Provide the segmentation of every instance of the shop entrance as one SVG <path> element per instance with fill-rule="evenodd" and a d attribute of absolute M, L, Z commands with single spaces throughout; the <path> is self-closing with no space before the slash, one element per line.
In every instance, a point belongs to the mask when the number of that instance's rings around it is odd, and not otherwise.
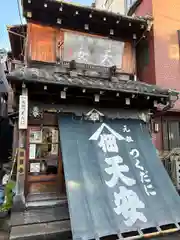
<path fill-rule="evenodd" d="M 29 126 L 28 130 L 27 147 L 28 151 L 27 152 L 27 159 L 26 184 L 26 197 L 33 196 L 42 196 L 40 197 L 48 200 L 49 197 L 51 199 L 60 197 L 64 198 L 66 195 L 64 176 L 61 151 L 60 148 L 59 131 L 57 126 L 38 126 L 32 125 L 34 126 Z"/>

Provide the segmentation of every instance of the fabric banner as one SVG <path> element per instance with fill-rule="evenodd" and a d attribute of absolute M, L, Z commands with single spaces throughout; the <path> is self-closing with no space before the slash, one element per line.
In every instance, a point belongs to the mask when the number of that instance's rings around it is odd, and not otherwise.
<path fill-rule="evenodd" d="M 74 239 L 92 239 L 100 237 L 128 232 L 180 222 L 180 199 L 167 173 L 157 155 L 156 150 L 152 143 L 150 135 L 146 124 L 139 120 L 116 120 L 94 123 L 82 120 L 76 120 L 69 116 L 59 116 L 60 135 L 64 167 L 66 185 L 69 204 L 72 231 Z"/>

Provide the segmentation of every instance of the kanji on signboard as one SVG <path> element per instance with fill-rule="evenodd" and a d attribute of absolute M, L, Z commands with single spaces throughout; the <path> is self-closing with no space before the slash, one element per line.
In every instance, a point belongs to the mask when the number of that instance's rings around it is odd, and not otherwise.
<path fill-rule="evenodd" d="M 119 151 L 118 146 L 116 141 L 116 137 L 112 134 L 101 134 L 100 136 L 100 140 L 98 145 L 100 146 L 105 153 L 108 152 L 115 152 L 117 153 Z"/>
<path fill-rule="evenodd" d="M 133 225 L 137 220 L 139 220 L 143 222 L 147 222 L 147 218 L 145 216 L 143 212 L 138 211 L 138 209 L 144 209 L 145 207 L 145 205 L 139 198 L 135 191 L 130 190 L 123 186 L 120 186 L 119 189 L 119 193 L 114 192 L 114 202 L 116 206 L 114 209 L 115 213 L 118 215 L 122 214 L 125 220 L 124 223 L 129 227 Z"/>
<path fill-rule="evenodd" d="M 129 171 L 129 167 L 127 165 L 123 164 L 123 160 L 122 157 L 121 157 L 117 155 L 118 156 L 116 156 L 109 158 L 105 158 L 105 162 L 110 166 L 107 168 L 105 168 L 106 173 L 109 173 L 107 174 L 112 175 L 111 179 L 108 181 L 106 181 L 106 184 L 110 187 L 114 187 L 118 182 L 118 180 L 122 181 L 124 183 L 128 186 L 134 186 L 132 185 L 136 184 L 136 180 L 135 180 L 124 175 L 124 173 L 130 172 Z"/>
<path fill-rule="evenodd" d="M 130 132 L 130 128 L 129 130 L 126 124 L 125 126 L 124 124 L 123 129 L 124 134 L 125 132 L 129 133 Z"/>
<path fill-rule="evenodd" d="M 134 142 L 134 141 L 131 136 L 128 136 L 125 138 L 128 143 L 133 142 Z"/>

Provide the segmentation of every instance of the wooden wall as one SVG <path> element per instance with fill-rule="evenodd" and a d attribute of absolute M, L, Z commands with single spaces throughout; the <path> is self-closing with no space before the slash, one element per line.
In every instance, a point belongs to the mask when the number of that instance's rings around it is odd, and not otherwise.
<path fill-rule="evenodd" d="M 27 32 L 28 36 L 27 57 L 29 60 L 33 60 L 45 62 L 52 62 L 50 63 L 56 62 L 58 58 L 62 58 L 63 60 L 63 53 L 64 35 L 64 31 L 69 31 L 67 30 L 59 29 L 46 26 L 43 26 L 31 23 L 28 23 L 28 30 Z M 135 71 L 135 60 L 133 56 L 132 44 L 129 42 L 125 42 L 122 59 L 121 71 L 127 73 L 134 73 Z M 84 35 L 91 36 L 93 35 L 88 34 Z M 95 37 L 99 37 L 101 36 L 97 36 Z"/>

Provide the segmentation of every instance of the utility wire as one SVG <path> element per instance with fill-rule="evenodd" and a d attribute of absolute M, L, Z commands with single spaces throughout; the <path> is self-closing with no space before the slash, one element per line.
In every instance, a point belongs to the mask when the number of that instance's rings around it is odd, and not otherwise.
<path fill-rule="evenodd" d="M 15 0 L 17 1 L 18 12 L 20 20 L 22 27 L 22 32 L 25 38 L 25 35 L 23 23 L 21 12 L 21 8 L 19 0 Z M 21 55 L 24 55 L 25 49 L 24 50 L 25 46 L 25 39 L 22 45 L 21 39 L 20 38 L 21 51 Z"/>
<path fill-rule="evenodd" d="M 23 25 L 22 16 L 21 15 L 20 4 L 19 0 L 17 0 L 18 12 L 21 23 L 21 25 Z"/>

